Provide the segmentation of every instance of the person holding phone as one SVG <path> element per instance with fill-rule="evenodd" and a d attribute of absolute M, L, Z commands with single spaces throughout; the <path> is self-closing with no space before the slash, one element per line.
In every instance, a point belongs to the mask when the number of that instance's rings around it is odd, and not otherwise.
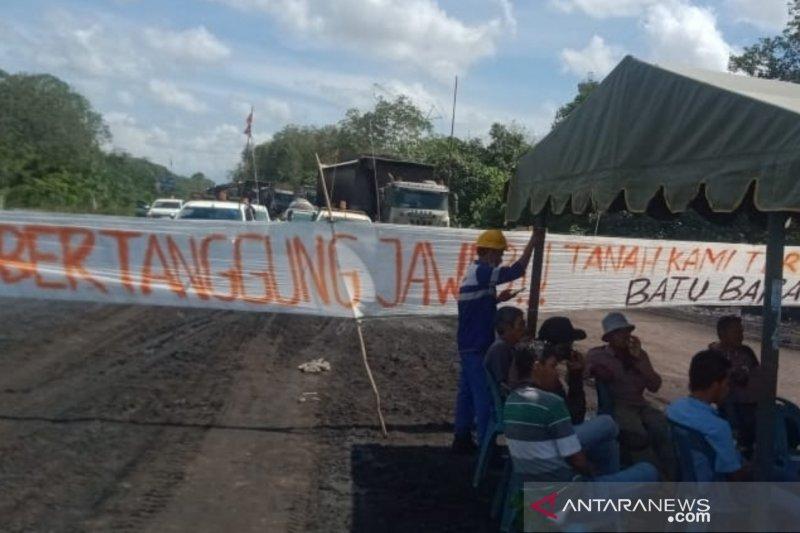
<path fill-rule="evenodd" d="M 538 234 L 534 231 L 518 260 L 511 265 L 502 265 L 504 253 L 507 248 L 506 238 L 500 230 L 490 229 L 481 233 L 476 240 L 477 259 L 468 267 L 459 289 L 458 306 L 458 328 L 457 339 L 460 364 L 460 371 L 455 411 L 453 451 L 457 453 L 472 453 L 478 449 L 472 435 L 473 424 L 477 427 L 478 438 L 482 440 L 485 432 L 492 420 L 493 414 L 492 400 L 488 386 L 484 364 L 485 354 L 495 340 L 495 319 L 498 304 L 513 299 L 514 292 L 508 289 L 502 291 L 498 294 L 497 287 L 522 277 L 527 270 Z"/>
<path fill-rule="evenodd" d="M 614 407 L 614 417 L 620 428 L 620 444 L 622 455 L 633 462 L 648 461 L 658 465 L 663 478 L 670 479 L 674 470 L 674 457 L 667 419 L 662 411 L 652 406 L 644 397 L 644 391 L 658 392 L 663 380 L 653 367 L 640 339 L 632 334 L 635 328 L 622 313 L 614 312 L 609 314 L 602 320 L 604 346 L 591 349 L 587 355 L 588 373 L 596 379 L 605 382 L 610 390 Z"/>
<path fill-rule="evenodd" d="M 566 390 L 560 379 L 554 382 L 554 389 L 549 391 L 560 396 L 564 399 L 569 410 L 572 424 L 577 425 L 584 421 L 586 410 L 586 403 L 584 387 L 584 378 L 585 362 L 583 354 L 574 348 L 574 343 L 587 337 L 585 330 L 575 328 L 568 317 L 556 316 L 545 320 L 540 327 L 538 334 L 538 340 L 543 341 L 547 350 L 553 353 L 559 363 L 566 362 Z"/>

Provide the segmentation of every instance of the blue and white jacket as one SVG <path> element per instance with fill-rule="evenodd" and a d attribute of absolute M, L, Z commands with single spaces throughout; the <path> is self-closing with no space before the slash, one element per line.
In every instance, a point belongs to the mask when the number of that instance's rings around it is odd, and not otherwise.
<path fill-rule="evenodd" d="M 458 350 L 461 355 L 474 353 L 483 356 L 495 339 L 494 323 L 497 306 L 496 285 L 513 281 L 523 276 L 525 269 L 519 260 L 511 266 L 494 267 L 481 261 L 474 261 L 468 268 L 460 288 L 458 306 L 459 323 L 458 328 Z"/>

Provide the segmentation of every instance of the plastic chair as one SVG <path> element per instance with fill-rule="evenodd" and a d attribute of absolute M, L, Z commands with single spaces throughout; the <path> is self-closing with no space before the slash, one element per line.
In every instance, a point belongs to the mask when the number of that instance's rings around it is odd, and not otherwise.
<path fill-rule="evenodd" d="M 785 472 L 790 462 L 793 466 L 794 473 L 800 471 L 800 455 L 797 451 L 797 431 L 800 431 L 800 409 L 797 405 L 790 401 L 780 397 L 776 397 L 776 411 L 774 445 L 776 465 L 775 466 L 777 470 Z M 790 435 L 789 427 L 794 427 L 794 434 Z"/>
<path fill-rule="evenodd" d="M 513 465 L 510 456 L 506 461 L 501 478 L 500 479 L 493 498 L 490 517 L 491 516 L 494 520 L 504 512 L 504 507 L 506 504 L 506 499 L 508 495 L 509 485 L 513 471 Z"/>
<path fill-rule="evenodd" d="M 503 409 L 504 403 L 493 377 L 488 370 L 484 367 L 486 381 L 492 397 L 494 406 L 494 423 L 491 427 L 487 427 L 481 446 L 473 478 L 473 487 L 477 488 L 485 476 L 491 454 L 495 447 L 496 443 L 496 437 L 504 432 L 503 417 Z"/>
<path fill-rule="evenodd" d="M 513 465 L 510 469 L 511 472 L 509 477 L 505 482 L 505 487 L 503 501 L 503 511 L 500 526 L 500 531 L 504 533 L 515 531 L 519 513 L 518 504 L 518 499 L 523 489 L 524 483 L 523 476 L 513 471 Z M 514 464 L 509 459 L 509 463 Z"/>
<path fill-rule="evenodd" d="M 613 397 L 611 393 L 610 385 L 606 382 L 595 378 L 595 386 L 597 394 L 597 414 L 600 415 L 605 414 L 613 417 L 614 413 L 614 406 Z"/>
<path fill-rule="evenodd" d="M 694 461 L 694 452 L 698 452 L 707 460 L 711 470 L 714 470 L 716 453 L 701 432 L 668 419 L 670 425 L 673 444 L 677 461 L 676 481 L 685 482 L 692 482 L 717 480 L 721 478 L 715 473 L 712 480 L 698 479 Z"/>

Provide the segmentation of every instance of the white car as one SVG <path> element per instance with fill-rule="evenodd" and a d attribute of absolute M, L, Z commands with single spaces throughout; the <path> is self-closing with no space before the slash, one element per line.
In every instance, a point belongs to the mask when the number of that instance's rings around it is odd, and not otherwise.
<path fill-rule="evenodd" d="M 181 209 L 183 205 L 183 201 L 179 199 L 170 198 L 172 199 L 156 199 L 151 205 L 146 215 L 149 218 L 175 218 L 178 213 Z"/>
<path fill-rule="evenodd" d="M 316 218 L 317 208 L 306 199 L 295 199 L 289 206 L 282 216 L 283 219 L 289 222 L 306 221 L 312 221 Z"/>
<path fill-rule="evenodd" d="M 186 203 L 175 218 L 182 219 L 228 221 L 239 221 L 244 222 L 248 221 L 265 222 L 269 222 L 270 220 L 268 212 L 265 206 L 255 204 L 251 205 L 252 211 L 247 209 L 246 204 L 237 202 L 227 201 L 205 200 L 191 200 Z"/>
<path fill-rule="evenodd" d="M 329 222 L 331 219 L 331 213 L 334 222 L 341 221 L 364 223 L 372 223 L 372 222 L 368 215 L 362 211 L 333 209 L 329 211 L 327 208 L 320 208 L 315 218 L 315 221 L 320 222 Z"/>

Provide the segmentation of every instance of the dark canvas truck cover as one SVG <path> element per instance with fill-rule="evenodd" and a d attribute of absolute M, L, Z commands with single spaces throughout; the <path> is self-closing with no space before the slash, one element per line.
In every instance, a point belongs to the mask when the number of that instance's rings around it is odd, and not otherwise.
<path fill-rule="evenodd" d="M 376 187 L 381 188 L 391 181 L 390 173 L 396 181 L 421 182 L 434 179 L 434 167 L 426 164 L 378 157 L 364 156 L 357 159 L 334 165 L 323 166 L 323 172 L 333 208 L 337 208 L 342 200 L 347 202 L 347 209 L 360 210 L 368 214 L 374 222 L 377 218 L 378 197 Z M 325 207 L 325 198 L 321 183 L 318 180 L 316 206 Z"/>

